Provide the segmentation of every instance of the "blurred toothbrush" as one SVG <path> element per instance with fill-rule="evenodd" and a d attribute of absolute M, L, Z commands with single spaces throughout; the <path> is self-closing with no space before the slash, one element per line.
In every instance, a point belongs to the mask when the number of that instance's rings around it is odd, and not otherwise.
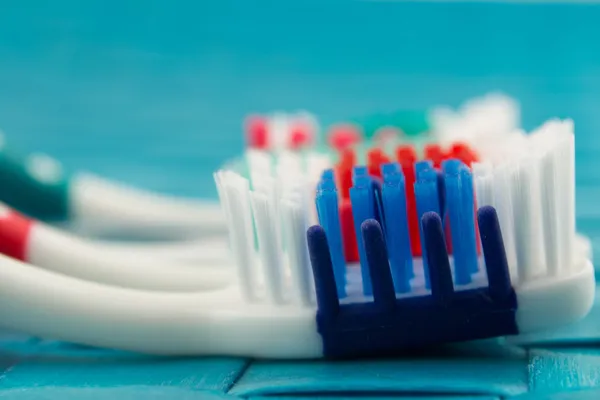
<path fill-rule="evenodd" d="M 62 274 L 99 283 L 138 289 L 170 291 L 194 291 L 209 290 L 230 285 L 232 277 L 227 243 L 222 241 L 197 242 L 192 245 L 197 253 L 192 261 L 172 261 L 172 252 L 178 250 L 173 246 L 154 249 L 147 247 L 134 251 L 129 247 L 121 248 L 99 244 L 91 240 L 83 239 L 40 222 L 32 220 L 3 205 L 0 205 L 0 253 L 18 260 Z M 179 251 L 184 249 L 180 243 Z"/>

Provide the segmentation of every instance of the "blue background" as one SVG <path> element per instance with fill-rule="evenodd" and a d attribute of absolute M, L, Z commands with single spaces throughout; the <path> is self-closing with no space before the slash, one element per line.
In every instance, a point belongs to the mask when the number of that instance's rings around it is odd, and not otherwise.
<path fill-rule="evenodd" d="M 167 193 L 214 197 L 211 173 L 222 161 L 242 151 L 241 120 L 247 112 L 308 109 L 327 122 L 399 108 L 424 108 L 437 104 L 456 105 L 470 97 L 498 89 L 521 101 L 524 127 L 532 128 L 550 117 L 571 117 L 576 121 L 578 226 L 593 238 L 600 237 L 600 213 L 595 211 L 600 195 L 600 4 L 407 3 L 384 1 L 265 1 L 170 2 L 142 1 L 108 1 L 0 1 L 0 125 L 12 145 L 26 151 L 44 151 L 60 159 L 69 170 L 87 169 L 105 176 Z M 588 319 L 577 326 L 552 334 L 556 337 L 569 337 L 580 343 L 523 350 L 486 344 L 467 351 L 445 350 L 417 360 L 371 361 L 359 363 L 277 363 L 230 359 L 150 359 L 7 334 L 2 336 L 0 398 L 75 398 L 96 399 L 173 398 L 216 399 L 228 396 L 294 395 L 336 391 L 336 398 L 371 392 L 390 397 L 402 392 L 403 396 L 464 394 L 480 400 L 514 396 L 526 398 L 600 398 L 600 351 L 593 346 L 600 336 L 600 309 L 596 309 Z"/>

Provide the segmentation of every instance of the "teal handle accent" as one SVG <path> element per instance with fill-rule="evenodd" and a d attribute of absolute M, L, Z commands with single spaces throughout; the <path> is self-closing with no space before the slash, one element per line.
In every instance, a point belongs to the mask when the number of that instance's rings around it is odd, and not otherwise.
<path fill-rule="evenodd" d="M 58 176 L 47 179 L 38 176 L 31 170 L 28 159 L 23 157 L 3 151 L 0 154 L 0 200 L 15 209 L 31 217 L 42 220 L 61 221 L 69 218 L 69 187 L 68 180 L 63 176 Z"/>
<path fill-rule="evenodd" d="M 362 126 L 366 138 L 372 138 L 378 129 L 386 126 L 400 128 L 407 136 L 413 136 L 428 132 L 430 128 L 427 111 L 415 110 L 401 110 L 390 113 L 384 114 L 374 114 L 363 118 L 352 120 L 356 123 Z"/>

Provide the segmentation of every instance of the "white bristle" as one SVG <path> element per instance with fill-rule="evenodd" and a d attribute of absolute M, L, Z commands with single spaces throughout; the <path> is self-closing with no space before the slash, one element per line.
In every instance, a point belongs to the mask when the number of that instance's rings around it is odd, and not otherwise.
<path fill-rule="evenodd" d="M 295 295 L 294 298 L 301 304 L 306 306 L 311 304 L 311 282 L 312 274 L 308 254 L 306 234 L 307 225 L 306 214 L 301 202 L 290 200 L 284 200 L 281 205 L 289 263 L 291 273 L 292 287 Z"/>
<path fill-rule="evenodd" d="M 515 228 L 516 248 L 519 269 L 518 273 L 522 282 L 526 281 L 545 272 L 544 236 L 541 216 L 540 170 L 540 160 L 537 154 L 527 154 L 516 160 L 518 164 L 516 172 L 512 177 L 514 224 Z"/>
<path fill-rule="evenodd" d="M 307 172 L 310 179 L 315 181 L 315 182 L 319 180 L 324 170 L 331 168 L 332 164 L 330 157 L 326 154 L 319 153 L 315 152 L 312 152 L 307 155 Z"/>
<path fill-rule="evenodd" d="M 275 304 L 280 304 L 284 302 L 283 292 L 282 265 L 282 255 L 279 231 L 278 227 L 279 223 L 279 217 L 272 199 L 266 193 L 256 192 L 251 192 L 251 200 L 254 216 L 258 242 L 259 253 L 263 268 L 264 280 L 265 287 L 268 299 Z"/>
<path fill-rule="evenodd" d="M 302 160 L 299 154 L 289 151 L 284 150 L 278 155 L 277 160 L 276 170 L 278 175 L 282 175 L 280 174 L 291 171 L 298 172 L 302 172 Z"/>
<path fill-rule="evenodd" d="M 494 201 L 493 181 L 492 170 L 492 165 L 488 163 L 473 163 L 472 168 L 473 173 L 477 207 L 479 208 L 485 206 L 495 206 Z"/>
<path fill-rule="evenodd" d="M 255 261 L 254 238 L 252 220 L 252 215 L 249 200 L 249 182 L 237 174 L 230 171 L 221 171 L 218 175 L 217 187 L 221 186 L 221 190 L 224 200 L 223 202 L 230 235 L 232 252 L 237 270 L 242 296 L 246 299 L 251 300 L 255 298 Z"/>
<path fill-rule="evenodd" d="M 268 129 L 269 133 L 270 141 L 274 150 L 280 150 L 284 149 L 287 145 L 288 141 L 290 124 L 290 117 L 286 113 L 280 112 L 275 112 L 268 117 Z"/>
<path fill-rule="evenodd" d="M 516 282 L 518 278 L 518 271 L 519 267 L 516 253 L 515 222 L 511 183 L 514 167 L 506 162 L 505 164 L 501 164 L 494 168 L 493 175 L 493 179 L 494 207 L 496 208 L 502 235 L 510 273 L 512 281 Z"/>
<path fill-rule="evenodd" d="M 560 152 L 556 145 L 557 141 L 549 131 L 549 134 L 542 134 L 537 138 L 533 138 L 536 143 L 539 142 L 540 148 L 542 155 L 540 172 L 542 208 L 542 220 L 544 228 L 545 253 L 548 275 L 553 276 L 558 275 L 561 268 L 561 253 L 564 249 L 560 242 L 559 237 L 563 223 L 559 215 L 559 209 L 562 195 L 558 186 L 560 183 Z"/>
<path fill-rule="evenodd" d="M 276 171 L 277 179 L 279 183 L 282 193 L 292 190 L 299 185 L 300 181 L 305 179 L 305 174 L 302 168 L 302 159 L 296 154 L 285 151 L 278 157 Z"/>
<path fill-rule="evenodd" d="M 268 152 L 260 150 L 252 149 L 248 149 L 246 152 L 246 158 L 248 165 L 250 178 L 253 188 L 256 188 L 261 185 L 262 178 L 272 176 L 272 161 L 271 156 Z"/>
<path fill-rule="evenodd" d="M 498 93 L 491 93 L 484 96 L 467 101 L 457 111 L 444 107 L 434 108 L 430 114 L 432 130 L 440 143 L 447 144 L 456 141 L 467 140 L 471 142 L 493 139 L 500 139 L 520 125 L 520 108 L 518 103 L 509 97 Z"/>
<path fill-rule="evenodd" d="M 561 234 L 559 238 L 563 251 L 561 263 L 568 267 L 573 264 L 576 228 L 575 205 L 575 145 L 572 121 L 564 121 L 561 132 L 561 138 L 557 146 L 559 149 L 557 157 L 561 162 L 559 168 L 559 188 L 562 196 L 559 207 L 559 213 L 562 224 Z"/>
<path fill-rule="evenodd" d="M 220 170 L 213 174 L 213 177 L 216 184 L 217 192 L 222 212 L 225 217 L 227 224 L 229 217 L 228 209 L 227 196 L 225 190 L 223 181 L 223 177 L 224 171 Z"/>

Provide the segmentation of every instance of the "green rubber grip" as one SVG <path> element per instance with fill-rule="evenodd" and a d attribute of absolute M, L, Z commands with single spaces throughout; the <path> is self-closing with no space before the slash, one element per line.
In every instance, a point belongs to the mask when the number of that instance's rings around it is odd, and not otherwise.
<path fill-rule="evenodd" d="M 63 221 L 69 218 L 69 186 L 68 181 L 60 171 L 55 173 L 47 173 L 50 168 L 36 167 L 36 156 L 20 157 L 3 149 L 0 153 L 0 200 L 9 206 L 33 218 L 48 221 Z"/>

